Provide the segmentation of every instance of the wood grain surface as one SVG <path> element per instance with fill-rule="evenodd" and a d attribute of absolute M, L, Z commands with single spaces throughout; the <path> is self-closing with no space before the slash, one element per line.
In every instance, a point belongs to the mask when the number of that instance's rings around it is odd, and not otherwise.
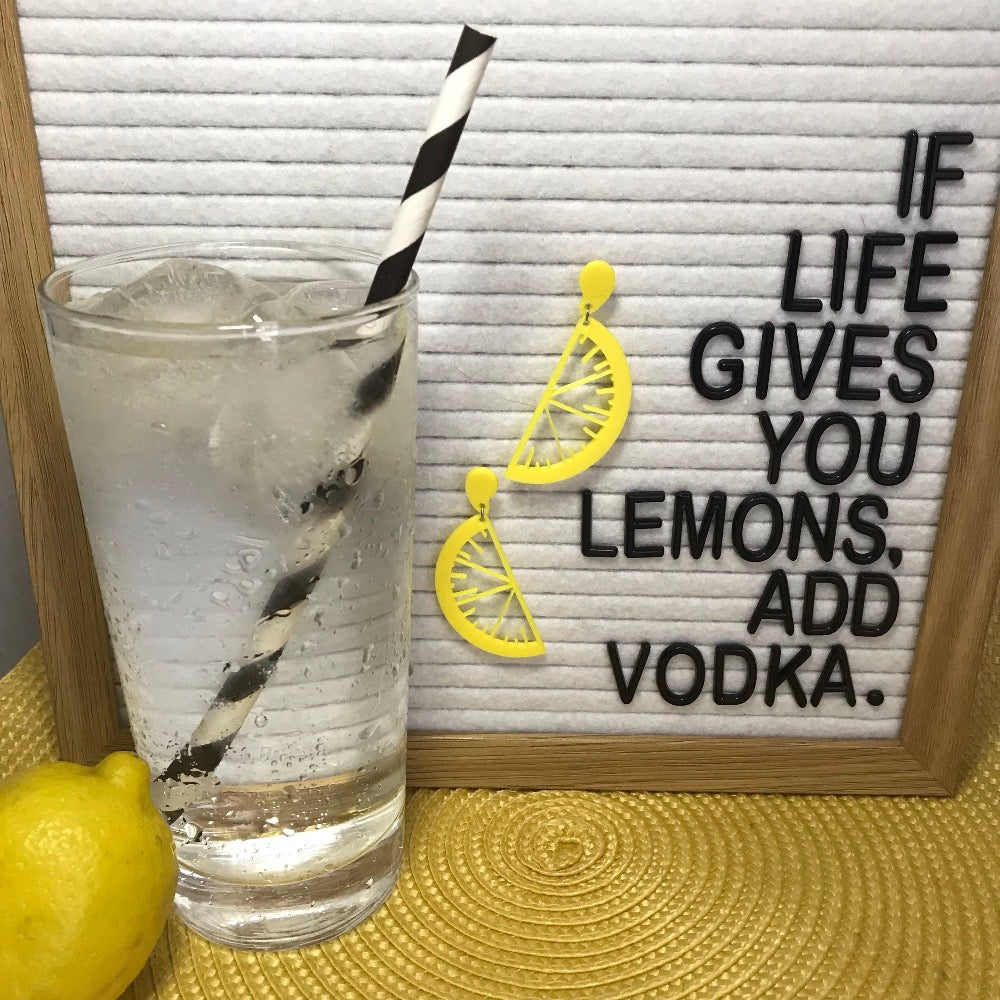
<path fill-rule="evenodd" d="M 472 786 L 494 788 L 634 790 L 685 792 L 717 792 L 947 795 L 950 791 L 896 740 L 815 740 L 751 738 L 713 738 L 642 736 L 618 737 L 557 734 L 471 734 L 415 733 L 410 736 L 407 769 L 409 785 L 421 787 Z"/>
<path fill-rule="evenodd" d="M 62 755 L 70 760 L 88 760 L 101 753 L 119 728 L 105 621 L 36 301 L 35 286 L 53 268 L 47 214 L 14 0 L 2 0 L 0 7 L 0 233 L 0 392 L 32 579 Z"/>
<path fill-rule="evenodd" d="M 1000 207 L 996 212 L 980 293 L 980 300 L 967 366 L 917 647 L 901 732 L 901 742 L 945 787 L 954 790 L 960 778 L 958 753 L 969 712 L 1000 568 Z"/>

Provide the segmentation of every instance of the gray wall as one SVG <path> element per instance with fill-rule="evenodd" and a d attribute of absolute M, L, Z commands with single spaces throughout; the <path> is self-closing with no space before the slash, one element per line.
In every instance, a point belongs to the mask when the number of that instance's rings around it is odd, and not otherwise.
<path fill-rule="evenodd" d="M 5 674 L 38 640 L 38 627 L 36 611 L 29 576 L 18 504 L 14 488 L 6 435 L 0 417 L 0 675 Z"/>

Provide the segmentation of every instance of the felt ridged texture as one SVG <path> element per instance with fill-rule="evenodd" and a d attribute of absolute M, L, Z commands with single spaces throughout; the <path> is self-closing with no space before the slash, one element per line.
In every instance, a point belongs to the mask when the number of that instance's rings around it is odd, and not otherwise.
<path fill-rule="evenodd" d="M 1000 824 L 1000 631 L 995 613 L 983 660 L 968 741 L 966 779 L 953 799 L 746 796 L 443 790 L 413 792 L 407 803 L 405 860 L 399 884 L 386 905 L 351 934 L 311 948 L 283 953 L 237 952 L 208 943 L 173 920 L 125 1000 L 402 1000 L 691 998 L 865 998 L 991 1000 L 1000 978 Z M 0 684 L 0 776 L 55 756 L 55 738 L 41 652 L 37 647 Z"/>
<path fill-rule="evenodd" d="M 736 736 L 897 736 L 997 185 L 1000 15 L 996 4 L 943 4 L 934 0 L 769 5 L 717 0 L 694 4 L 569 4 L 551 0 L 473 0 L 418 4 L 387 0 L 371 5 L 244 0 L 238 6 L 144 0 L 23 0 L 18 4 L 56 259 L 189 239 L 300 238 L 382 250 L 463 19 L 499 38 L 420 253 L 420 376 L 410 719 L 414 729 Z M 925 294 L 947 296 L 949 311 L 924 317 L 938 334 L 933 393 L 917 406 L 899 404 L 884 388 L 896 366 L 890 340 L 864 347 L 885 357 L 883 369 L 856 371 L 857 384 L 881 387 L 879 403 L 855 403 L 866 445 L 874 408 L 891 414 L 890 446 L 901 442 L 904 413 L 922 415 L 919 460 L 906 482 L 888 491 L 887 544 L 902 548 L 899 619 L 886 637 L 849 642 L 858 706 L 832 694 L 804 712 L 783 687 L 772 709 L 764 703 L 764 683 L 738 713 L 703 695 L 682 713 L 664 703 L 648 670 L 628 707 L 618 700 L 604 643 L 616 640 L 631 663 L 640 643 L 687 640 L 710 652 L 716 642 L 756 640 L 759 665 L 785 633 L 773 622 L 751 638 L 745 628 L 766 574 L 726 549 L 722 559 L 588 559 L 580 557 L 580 487 L 594 490 L 594 542 L 623 546 L 624 493 L 663 489 L 670 501 L 641 508 L 667 523 L 639 538 L 669 545 L 673 493 L 728 490 L 730 515 L 741 497 L 768 488 L 758 410 L 808 415 L 786 458 L 780 483 L 786 509 L 798 489 L 819 500 L 830 491 L 805 474 L 803 444 L 817 414 L 843 408 L 834 385 L 847 322 L 885 323 L 894 337 L 910 321 L 901 308 L 911 245 L 878 254 L 900 271 L 895 282 L 876 280 L 863 318 L 853 312 L 862 233 L 928 228 L 958 232 L 959 244 L 929 253 L 953 269 L 947 280 L 927 283 Z M 635 383 L 629 419 L 612 450 L 582 476 L 544 489 L 505 482 L 495 525 L 547 647 L 544 664 L 495 660 L 454 636 L 434 597 L 433 569 L 440 546 L 468 511 L 461 487 L 471 466 L 505 468 L 577 317 L 578 269 L 597 255 L 615 265 L 619 283 L 599 317 L 623 346 Z M 723 319 L 745 330 L 748 390 L 722 404 L 702 399 L 691 387 L 688 358 L 698 330 Z M 850 233 L 845 302 L 839 313 L 783 315 L 779 300 L 790 229 L 804 233 L 797 295 L 827 298 L 835 231 Z M 838 333 L 813 394 L 803 402 L 792 393 L 783 324 L 798 318 L 807 360 L 823 321 L 836 320 Z M 932 220 L 918 219 L 927 132 L 972 129 L 973 146 L 949 149 L 943 160 L 966 171 L 962 183 L 942 182 Z M 921 134 L 910 216 L 895 215 L 905 135 L 912 128 Z M 778 322 L 771 390 L 763 402 L 753 393 L 762 322 Z M 807 544 L 805 558 L 786 559 L 797 609 L 808 569 L 857 573 L 841 553 L 828 565 Z M 842 486 L 844 505 L 873 487 L 863 469 Z M 825 658 L 817 651 L 800 672 L 810 695 Z M 876 709 L 863 696 L 874 688 L 886 697 Z"/>

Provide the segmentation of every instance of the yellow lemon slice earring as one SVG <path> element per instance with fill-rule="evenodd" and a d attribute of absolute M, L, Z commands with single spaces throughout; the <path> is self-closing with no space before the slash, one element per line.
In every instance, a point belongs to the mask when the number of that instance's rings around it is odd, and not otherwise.
<path fill-rule="evenodd" d="M 579 319 L 519 442 L 506 470 L 506 476 L 514 481 L 532 484 L 546 484 L 562 481 L 583 472 L 601 458 L 620 435 L 630 408 L 632 385 L 627 359 L 615 336 L 592 315 L 609 299 L 615 284 L 614 268 L 603 260 L 589 262 L 582 270 L 579 279 L 582 295 L 579 307 Z"/>
<path fill-rule="evenodd" d="M 493 471 L 484 467 L 475 467 L 466 476 L 466 493 L 475 513 L 452 532 L 439 552 L 435 572 L 435 589 L 442 612 L 449 623 L 462 638 L 482 650 L 503 657 L 529 657 L 544 654 L 545 648 L 489 516 L 490 501 L 498 489 L 498 479 Z"/>

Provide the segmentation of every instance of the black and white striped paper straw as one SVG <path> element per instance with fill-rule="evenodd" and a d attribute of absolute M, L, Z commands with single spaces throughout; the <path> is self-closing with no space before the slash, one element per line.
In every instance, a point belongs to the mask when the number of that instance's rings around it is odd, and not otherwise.
<path fill-rule="evenodd" d="M 291 639 L 308 597 L 320 579 L 332 542 L 318 545 L 310 566 L 279 581 L 263 609 L 252 637 L 252 655 L 230 670 L 190 739 L 155 780 L 158 803 L 171 823 L 180 817 L 203 783 L 214 780 L 214 773 L 245 722 Z M 398 294 L 405 286 L 490 56 L 496 39 L 465 25 L 402 199 L 382 258 L 365 303 L 379 302 Z M 340 520 L 365 461 L 361 456 L 351 468 L 357 475 L 319 486 L 302 507 L 321 518 L 328 531 Z M 402 356 L 399 351 L 360 383 L 354 411 L 365 414 L 381 405 L 390 394 Z"/>
<path fill-rule="evenodd" d="M 307 566 L 278 580 L 261 612 L 250 641 L 247 657 L 241 663 L 227 664 L 224 680 L 188 741 L 154 781 L 155 799 L 170 823 L 182 816 L 185 807 L 205 784 L 215 781 L 215 772 L 240 731 L 282 656 L 306 609 L 308 600 L 320 579 L 335 538 L 365 464 L 362 457 L 330 483 L 320 487 L 302 504 L 303 512 L 310 518 L 312 543 Z M 383 399 L 393 383 L 388 380 Z M 373 407 L 379 403 L 369 400 Z"/>
<path fill-rule="evenodd" d="M 465 25 L 463 30 L 396 215 L 383 255 L 367 297 L 367 304 L 382 301 L 401 292 L 405 286 L 482 79 L 496 39 Z"/>

